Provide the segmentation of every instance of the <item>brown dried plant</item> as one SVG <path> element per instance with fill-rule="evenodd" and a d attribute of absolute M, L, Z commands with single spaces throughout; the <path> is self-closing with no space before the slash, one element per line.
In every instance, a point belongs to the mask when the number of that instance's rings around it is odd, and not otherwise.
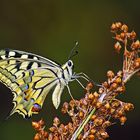
<path fill-rule="evenodd" d="M 133 31 L 129 32 L 128 26 L 120 22 L 112 23 L 111 32 L 115 35 L 113 37 L 116 41 L 114 48 L 118 54 L 123 48 L 123 65 L 122 70 L 119 70 L 116 75 L 111 69 L 107 73 L 107 80 L 102 83 L 98 91 L 92 92 L 93 86 L 94 86 L 92 82 L 87 84 L 86 89 L 85 97 L 79 100 L 71 100 L 69 103 L 65 102 L 61 111 L 65 114 L 67 113 L 71 118 L 71 122 L 66 124 L 62 124 L 58 117 L 54 118 L 52 128 L 51 126 L 47 132 L 45 129 L 45 124 L 43 120 L 41 120 L 38 122 L 32 122 L 32 126 L 37 132 L 34 137 L 34 140 L 77 140 L 75 139 L 84 140 L 104 140 L 109 137 L 108 133 L 106 132 L 106 128 L 112 125 L 118 119 L 122 125 L 124 124 L 127 119 L 126 117 L 126 113 L 134 108 L 133 104 L 124 102 L 116 98 L 118 95 L 126 92 L 126 88 L 125 85 L 130 78 L 135 74 L 140 72 L 140 59 L 139 55 L 140 51 L 140 41 L 136 39 L 136 33 Z"/>

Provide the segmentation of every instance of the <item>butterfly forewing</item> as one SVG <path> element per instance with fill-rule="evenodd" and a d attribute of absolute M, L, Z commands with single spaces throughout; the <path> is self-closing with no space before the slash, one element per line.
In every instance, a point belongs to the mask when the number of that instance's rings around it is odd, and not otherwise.
<path fill-rule="evenodd" d="M 33 114 L 35 114 L 39 112 L 42 106 L 46 96 L 50 90 L 50 89 L 56 85 L 57 85 L 54 91 L 54 98 L 58 97 L 58 98 L 54 103 L 54 105 L 58 107 L 58 106 L 60 102 L 60 96 L 64 87 L 62 86 L 61 85 L 60 81 L 57 76 L 57 73 L 61 71 L 61 69 L 60 65 L 46 58 L 33 54 L 15 50 L 5 49 L 7 50 L 1 50 L 0 53 L 0 81 L 5 84 L 8 88 L 10 88 L 14 96 L 13 100 L 14 106 L 13 110 L 11 111 L 11 115 L 16 112 L 23 115 L 23 117 L 29 117 Z"/>

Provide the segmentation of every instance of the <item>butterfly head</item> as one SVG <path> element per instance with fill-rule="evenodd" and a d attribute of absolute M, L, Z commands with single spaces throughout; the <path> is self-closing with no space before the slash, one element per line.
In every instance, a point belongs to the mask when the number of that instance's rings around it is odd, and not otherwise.
<path fill-rule="evenodd" d="M 63 72 L 65 79 L 69 79 L 67 80 L 71 79 L 72 75 L 73 75 L 72 71 L 74 67 L 74 65 L 72 61 L 73 60 L 69 60 L 62 66 Z"/>

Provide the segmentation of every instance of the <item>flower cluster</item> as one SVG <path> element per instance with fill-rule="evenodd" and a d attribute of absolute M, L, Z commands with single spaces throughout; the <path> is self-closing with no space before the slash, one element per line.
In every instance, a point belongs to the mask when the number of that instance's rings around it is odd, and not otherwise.
<path fill-rule="evenodd" d="M 140 41 L 136 39 L 136 35 L 137 36 L 135 32 L 134 31 L 128 32 L 128 26 L 119 22 L 115 23 L 113 23 L 111 27 L 111 32 L 115 34 L 114 39 L 116 39 L 117 42 L 115 43 L 114 47 L 117 52 L 121 52 L 120 51 L 123 45 L 124 47 L 124 54 L 123 67 L 122 71 L 123 69 L 123 79 L 125 79 L 124 83 L 126 81 L 137 72 L 139 72 L 140 66 L 140 59 L 139 55 L 140 51 Z"/>
<path fill-rule="evenodd" d="M 47 136 L 48 138 L 48 133 L 44 130 L 45 126 L 45 122 L 41 119 L 41 120 L 37 122 L 33 121 L 35 122 L 32 122 L 32 126 L 37 132 L 34 137 L 34 140 L 46 140 Z"/>
<path fill-rule="evenodd" d="M 135 74 L 140 72 L 140 59 L 139 55 L 140 49 L 140 42 L 136 38 L 136 33 L 133 31 L 129 32 L 128 26 L 119 22 L 117 22 L 112 24 L 111 28 L 111 32 L 115 34 L 114 38 L 116 42 L 114 46 L 115 50 L 119 53 L 124 46 L 123 53 L 123 65 L 122 70 L 120 70 L 115 74 L 111 69 L 107 73 L 107 80 L 102 83 L 97 91 L 93 91 L 94 84 L 90 82 L 87 85 L 85 91 L 85 95 L 82 99 L 78 100 L 71 100 L 69 103 L 65 102 L 61 110 L 63 114 L 68 114 L 72 121 L 66 124 L 62 124 L 58 118 L 54 118 L 53 126 L 49 128 L 48 132 L 44 131 L 45 126 L 43 121 L 41 120 L 38 122 L 32 122 L 33 126 L 37 132 L 34 138 L 34 140 L 73 140 L 79 139 L 80 140 L 104 140 L 109 137 L 109 136 L 106 130 L 108 127 L 115 123 L 116 119 L 120 120 L 121 125 L 123 125 L 127 119 L 126 117 L 126 113 L 134 108 L 133 104 L 124 102 L 116 98 L 118 95 L 126 92 L 126 88 L 125 85 L 130 78 Z"/>

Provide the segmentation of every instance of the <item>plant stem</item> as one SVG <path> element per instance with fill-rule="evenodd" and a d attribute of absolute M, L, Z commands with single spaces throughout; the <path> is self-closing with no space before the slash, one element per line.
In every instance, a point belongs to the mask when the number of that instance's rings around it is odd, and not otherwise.
<path fill-rule="evenodd" d="M 90 113 L 83 121 L 80 125 L 72 136 L 71 140 L 76 140 L 79 135 L 82 131 L 85 126 L 90 119 L 93 114 L 95 113 L 96 109 L 97 108 L 93 108 L 93 109 Z"/>

